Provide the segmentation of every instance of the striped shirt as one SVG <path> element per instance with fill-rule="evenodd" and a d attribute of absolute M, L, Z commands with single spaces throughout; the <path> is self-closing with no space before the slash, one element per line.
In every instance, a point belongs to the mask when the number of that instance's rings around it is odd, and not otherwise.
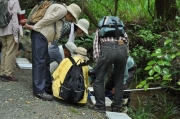
<path fill-rule="evenodd" d="M 124 37 L 120 37 L 119 40 L 115 39 L 117 38 L 112 37 L 100 38 L 99 40 L 98 29 L 95 33 L 95 35 L 93 45 L 93 58 L 96 62 L 98 60 L 100 51 L 100 44 L 104 43 L 102 42 L 113 41 L 119 41 L 120 40 L 124 42 L 128 47 L 129 45 L 128 37 L 126 33 L 125 32 Z"/>

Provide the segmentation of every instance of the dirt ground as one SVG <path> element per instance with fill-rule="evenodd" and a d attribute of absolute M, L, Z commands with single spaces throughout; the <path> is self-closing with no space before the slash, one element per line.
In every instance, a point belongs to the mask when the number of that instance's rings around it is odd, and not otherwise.
<path fill-rule="evenodd" d="M 43 101 L 40 99 L 34 97 L 32 93 L 32 70 L 26 69 L 20 69 L 16 67 L 14 75 L 20 81 L 16 82 L 4 82 L 0 81 L 0 118 L 3 119 L 107 119 L 106 115 L 105 114 L 101 114 L 89 109 L 86 105 L 80 105 L 70 104 L 66 102 L 58 100 L 50 101 Z"/>

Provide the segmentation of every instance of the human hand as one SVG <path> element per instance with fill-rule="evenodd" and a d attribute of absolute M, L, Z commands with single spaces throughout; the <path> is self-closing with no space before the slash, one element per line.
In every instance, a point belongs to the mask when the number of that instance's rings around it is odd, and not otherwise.
<path fill-rule="evenodd" d="M 20 55 L 20 51 L 18 51 L 17 54 L 18 57 Z"/>
<path fill-rule="evenodd" d="M 115 89 L 115 88 L 114 87 L 111 91 L 114 95 Z"/>
<path fill-rule="evenodd" d="M 34 26 L 32 25 L 28 25 L 27 23 L 23 26 L 26 28 L 30 30 L 32 30 Z"/>
<path fill-rule="evenodd" d="M 20 19 L 20 23 L 23 27 L 27 22 L 27 19 L 22 19 L 21 21 Z"/>

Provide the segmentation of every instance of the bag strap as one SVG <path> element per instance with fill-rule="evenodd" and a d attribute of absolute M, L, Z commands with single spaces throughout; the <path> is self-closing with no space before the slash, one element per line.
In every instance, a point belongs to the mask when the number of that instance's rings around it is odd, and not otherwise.
<path fill-rule="evenodd" d="M 57 34 L 56 25 L 56 21 L 54 24 L 54 28 L 55 36 Z"/>
<path fill-rule="evenodd" d="M 85 61 L 79 64 L 79 66 L 82 66 L 80 67 L 85 66 L 88 64 L 85 62 Z"/>
<path fill-rule="evenodd" d="M 72 57 L 68 57 L 70 61 L 71 61 L 73 65 L 76 65 L 76 63 Z"/>

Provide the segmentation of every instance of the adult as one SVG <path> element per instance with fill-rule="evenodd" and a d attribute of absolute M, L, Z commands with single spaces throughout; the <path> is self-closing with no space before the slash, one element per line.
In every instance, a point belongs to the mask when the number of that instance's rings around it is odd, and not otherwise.
<path fill-rule="evenodd" d="M 25 24 L 25 27 L 32 30 L 31 34 L 32 52 L 32 62 L 33 90 L 34 96 L 35 96 L 43 100 L 47 100 L 52 101 L 54 97 L 50 94 L 52 89 L 51 75 L 49 69 L 50 60 L 48 52 L 48 42 L 50 42 L 54 39 L 56 39 L 60 37 L 60 32 L 55 33 L 54 25 L 56 24 L 56 31 L 60 31 L 62 30 L 62 26 L 63 20 L 71 21 L 78 21 L 78 16 L 80 15 L 81 11 L 80 7 L 77 5 L 73 3 L 68 6 L 60 4 L 52 4 L 47 10 L 43 18 L 34 25 Z"/>
<path fill-rule="evenodd" d="M 84 34 L 82 33 L 88 34 L 89 22 L 85 19 L 79 19 L 77 23 L 71 23 L 70 25 L 70 22 L 65 22 L 63 25 L 62 31 L 61 33 L 61 37 L 58 39 L 54 40 L 50 46 L 48 47 L 48 51 L 50 56 L 50 60 L 52 63 L 50 65 L 50 69 L 51 73 L 56 69 L 60 62 L 64 57 L 64 54 L 63 53 L 61 49 L 62 49 L 62 45 L 58 46 L 57 45 L 58 42 L 68 34 L 69 34 L 68 44 L 65 45 L 72 45 L 70 46 L 71 48 L 71 53 L 73 53 L 76 47 L 72 47 L 75 45 L 73 45 L 76 34 L 77 35 Z M 57 51 L 61 51 L 61 53 L 59 52 Z M 67 56 L 65 56 L 65 57 L 69 57 Z M 68 55 L 68 51 L 67 54 Z"/>
<path fill-rule="evenodd" d="M 51 61 L 50 66 L 50 70 L 51 74 L 53 73 L 63 59 L 69 57 L 73 54 L 77 47 L 74 43 L 70 42 L 65 43 L 67 44 L 60 45 L 57 47 L 54 45 L 50 45 L 48 48 L 48 50 L 50 58 L 50 63 Z"/>
<path fill-rule="evenodd" d="M 54 79 L 52 87 L 53 91 L 53 95 L 57 98 L 62 99 L 59 95 L 60 88 L 62 83 L 63 83 L 65 78 L 68 71 L 72 65 L 72 62 L 67 58 L 65 58 L 65 60 L 64 58 L 58 67 L 55 71 L 52 76 L 53 76 Z M 87 50 L 85 48 L 81 47 L 77 47 L 77 50 L 76 48 L 75 53 L 72 58 L 79 64 L 81 62 L 85 62 L 90 59 L 87 56 Z M 85 88 L 87 89 L 89 85 L 89 79 L 88 81 L 89 77 L 88 74 L 89 66 L 87 65 L 88 66 L 83 66 L 82 68 L 84 80 Z M 78 102 L 79 103 L 86 103 L 87 101 L 87 90 L 85 90 L 84 94 L 83 99 Z"/>
<path fill-rule="evenodd" d="M 124 90 L 128 89 L 130 85 L 133 80 L 135 72 L 136 72 L 137 66 L 132 57 L 130 56 L 128 56 L 127 63 L 126 62 L 126 67 L 124 77 Z M 110 76 L 109 74 L 108 79 L 106 83 L 105 84 L 105 95 L 110 96 L 111 99 L 113 99 L 114 91 L 115 90 L 114 86 L 115 86 L 113 81 L 114 73 L 114 68 L 112 67 L 110 71 Z M 125 91 L 123 95 L 123 99 L 128 99 L 128 100 L 127 104 L 124 105 L 129 106 L 130 100 L 130 91 Z"/>
<path fill-rule="evenodd" d="M 109 37 L 99 38 L 98 31 L 98 29 L 95 34 L 93 50 L 94 50 L 94 58 L 97 62 L 96 66 L 94 67 L 95 73 L 95 78 L 93 86 L 96 103 L 95 105 L 90 105 L 89 107 L 101 113 L 105 113 L 106 109 L 105 104 L 104 77 L 107 71 L 113 63 L 114 65 L 114 76 L 113 80 L 115 85 L 114 100 L 114 101 L 111 105 L 112 111 L 120 112 L 119 111 L 122 106 L 123 92 L 124 73 L 127 59 L 127 45 L 125 44 L 127 41 L 127 34 L 124 34 L 124 37 L 120 36 L 118 38 L 116 37 Z"/>
<path fill-rule="evenodd" d="M 22 27 L 23 26 L 19 25 L 17 14 L 21 9 L 18 0 L 9 0 L 8 3 L 8 10 L 12 16 L 12 17 L 9 24 L 5 27 L 4 28 L 0 28 L 0 35 L 2 43 L 1 56 L 1 67 L 0 76 L 2 81 L 19 81 L 13 75 L 15 65 L 17 50 L 18 52 L 18 46 L 19 34 L 23 36 Z"/>
<path fill-rule="evenodd" d="M 88 35 L 89 21 L 88 21 L 85 19 L 80 19 L 76 22 L 78 23 L 74 22 L 73 23 L 66 21 L 64 21 L 61 32 L 61 34 L 60 38 L 53 40 L 52 43 L 54 45 L 58 44 L 61 40 L 62 39 L 67 36 L 69 35 L 69 39 L 68 40 L 69 42 L 73 42 L 74 44 L 74 40 L 76 36 L 76 35 L 80 35 L 84 33 Z"/>

